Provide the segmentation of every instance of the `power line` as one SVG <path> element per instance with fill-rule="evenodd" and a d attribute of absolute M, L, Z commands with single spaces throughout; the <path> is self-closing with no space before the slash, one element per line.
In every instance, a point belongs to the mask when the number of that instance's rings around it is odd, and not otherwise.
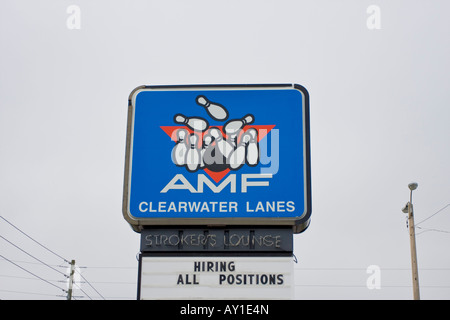
<path fill-rule="evenodd" d="M 87 282 L 89 286 L 91 286 L 92 289 L 104 300 L 106 300 L 92 285 L 82 274 L 75 269 L 76 272 L 80 275 L 83 280 Z"/>
<path fill-rule="evenodd" d="M 2 255 L 0 255 L 0 257 L 1 257 L 14 265 L 28 273 L 45 282 L 63 291 L 64 292 L 66 292 L 66 290 L 62 288 L 39 276 L 26 269 L 10 260 Z"/>
<path fill-rule="evenodd" d="M 66 274 L 56 269 L 39 259 L 29 253 L 16 245 L 4 237 L 0 235 L 0 239 L 1 238 L 10 244 L 26 254 L 36 260 L 53 270 L 65 276 L 66 278 Z"/>
<path fill-rule="evenodd" d="M 128 269 L 135 270 L 139 269 L 137 267 L 119 266 L 78 266 L 77 264 L 77 268 L 82 269 Z M 33 264 L 41 264 L 37 262 L 36 262 L 20 260 L 11 260 L 18 263 Z M 59 264 L 48 264 L 54 267 L 62 268 L 66 269 L 69 267 Z"/>
<path fill-rule="evenodd" d="M 27 261 L 19 260 L 11 260 L 17 263 L 31 264 L 40 265 L 40 263 L 38 262 Z M 52 264 L 48 264 L 54 267 L 57 267 L 67 269 L 67 266 L 58 265 Z"/>
<path fill-rule="evenodd" d="M 439 213 L 449 206 L 450 206 L 450 203 L 444 206 L 444 207 L 440 209 L 436 212 L 430 216 L 426 218 L 418 223 L 415 224 L 416 227 L 420 224 L 426 221 Z"/>
<path fill-rule="evenodd" d="M 366 271 L 367 269 L 368 268 L 357 267 L 353 268 L 349 267 L 295 267 L 294 270 L 305 271 Z M 397 268 L 389 267 L 385 268 L 380 266 L 381 271 L 409 271 L 412 269 L 410 268 Z M 450 271 L 450 268 L 420 268 L 420 271 Z"/>
<path fill-rule="evenodd" d="M 90 281 L 91 284 L 103 284 L 124 285 L 135 285 L 138 283 L 134 282 L 130 282 L 112 281 Z M 30 277 L 26 277 L 10 275 L 0 274 L 0 277 L 11 278 L 22 279 L 27 280 L 31 280 L 35 281 L 40 279 L 38 279 Z M 75 281 L 74 283 L 81 291 L 81 287 L 77 284 L 84 284 L 88 282 L 82 281 Z M 68 281 L 66 280 L 47 280 L 53 282 L 65 283 Z M 10 260 L 13 261 L 15 260 Z"/>
<path fill-rule="evenodd" d="M 0 277 L 13 278 L 20 279 L 31 280 L 35 281 L 40 279 L 38 279 L 29 277 L 16 276 L 12 275 L 8 275 L 0 274 Z M 58 280 L 49 280 L 48 281 L 55 282 L 59 282 L 61 283 L 66 281 Z M 13 261 L 12 259 L 11 261 Z"/>
<path fill-rule="evenodd" d="M 416 227 L 419 229 L 424 230 L 416 234 L 418 235 L 422 234 L 426 232 L 433 231 L 437 232 L 446 233 L 450 234 L 450 231 L 443 230 L 437 229 L 426 228 L 420 227 Z"/>
<path fill-rule="evenodd" d="M 356 285 L 336 284 L 295 284 L 295 287 L 328 287 L 349 288 L 367 288 L 367 285 Z M 410 288 L 413 286 L 411 285 L 382 285 L 379 287 L 384 288 Z M 444 285 L 422 285 L 419 287 L 424 288 L 450 288 L 450 286 Z"/>
<path fill-rule="evenodd" d="M 78 268 L 83 269 L 132 269 L 137 270 L 137 267 L 133 267 L 119 266 L 78 266 Z"/>
<path fill-rule="evenodd" d="M 17 291 L 10 290 L 6 290 L 0 289 L 0 292 L 16 293 L 25 294 L 35 295 L 48 296 L 59 297 L 60 295 L 47 294 L 34 292 Z"/>
<path fill-rule="evenodd" d="M 106 281 L 91 281 L 91 283 L 100 284 L 118 284 L 122 285 L 123 284 L 131 285 L 135 285 L 138 283 L 136 282 L 122 282 L 116 281 L 118 282 Z M 82 281 L 81 283 L 83 283 Z"/>
<path fill-rule="evenodd" d="M 74 285 L 78 287 L 78 289 L 82 291 L 90 300 L 94 300 L 82 289 L 81 289 L 80 285 L 79 287 L 78 284 L 75 282 L 74 281 Z"/>
<path fill-rule="evenodd" d="M 56 256 L 63 260 L 67 263 L 70 263 L 70 261 L 61 256 L 39 242 L 33 238 L 17 227 L 2 216 L 0 214 L 0 218 L 2 219 L 17 230 L 30 239 L 42 247 Z"/>

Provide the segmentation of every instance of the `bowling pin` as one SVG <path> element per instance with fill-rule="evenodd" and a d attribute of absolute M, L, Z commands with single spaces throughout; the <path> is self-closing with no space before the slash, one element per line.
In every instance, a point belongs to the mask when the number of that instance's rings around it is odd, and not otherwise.
<path fill-rule="evenodd" d="M 196 98 L 197 104 L 204 107 L 206 110 L 209 116 L 215 120 L 220 121 L 225 121 L 228 117 L 228 112 L 225 107 L 220 104 L 209 101 L 205 96 L 201 95 Z"/>
<path fill-rule="evenodd" d="M 185 165 L 185 161 L 187 149 L 186 138 L 188 134 L 187 130 L 183 129 L 178 129 L 176 133 L 177 137 L 177 142 L 172 150 L 172 160 L 174 164 L 178 166 L 182 166 Z"/>
<path fill-rule="evenodd" d="M 210 134 L 214 139 L 217 147 L 224 157 L 227 159 L 232 151 L 234 150 L 234 148 L 227 140 L 223 139 L 223 136 L 221 131 L 217 128 L 211 128 L 209 132 Z"/>
<path fill-rule="evenodd" d="M 174 122 L 179 124 L 183 124 L 185 125 L 192 130 L 199 132 L 203 132 L 207 130 L 209 126 L 208 122 L 204 119 L 200 117 L 187 117 L 181 114 L 178 114 L 174 116 Z"/>
<path fill-rule="evenodd" d="M 234 119 L 227 122 L 224 127 L 224 132 L 228 135 L 237 135 L 238 133 L 245 125 L 250 124 L 254 122 L 254 116 L 250 114 L 249 114 L 240 119 Z"/>
<path fill-rule="evenodd" d="M 189 136 L 189 140 L 190 148 L 187 150 L 186 155 L 186 161 L 185 159 L 187 169 L 188 171 L 193 172 L 197 171 L 200 164 L 200 153 L 198 148 L 197 147 L 198 137 L 196 134 L 192 134 Z"/>
<path fill-rule="evenodd" d="M 245 163 L 246 159 L 246 152 L 248 144 L 252 137 L 250 134 L 245 133 L 242 137 L 241 141 L 237 147 L 230 155 L 229 163 L 230 169 L 235 170 L 239 169 Z"/>
<path fill-rule="evenodd" d="M 250 124 L 254 122 L 254 118 L 253 115 L 249 114 L 247 115 L 241 119 L 235 119 L 228 121 L 225 125 L 223 131 L 227 134 L 228 138 L 236 149 L 237 145 L 237 140 L 239 133 L 245 125 Z"/>
<path fill-rule="evenodd" d="M 212 141 L 212 137 L 210 135 L 206 134 L 204 137 L 203 142 L 203 146 L 201 151 L 200 152 L 201 163 L 200 166 L 201 168 L 205 167 L 204 156 L 207 148 L 208 148 Z"/>
<path fill-rule="evenodd" d="M 257 137 L 258 133 L 256 129 L 252 128 L 251 128 L 246 131 L 246 134 L 249 134 L 251 137 L 247 147 L 246 161 L 249 166 L 256 166 L 259 162 L 259 145 L 257 139 Z"/>

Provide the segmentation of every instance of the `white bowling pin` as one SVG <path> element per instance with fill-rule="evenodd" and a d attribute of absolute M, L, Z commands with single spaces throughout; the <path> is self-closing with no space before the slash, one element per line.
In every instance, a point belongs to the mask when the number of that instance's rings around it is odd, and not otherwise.
<path fill-rule="evenodd" d="M 225 107 L 220 104 L 209 101 L 205 96 L 201 95 L 196 98 L 197 104 L 204 107 L 206 110 L 209 116 L 215 120 L 220 121 L 225 121 L 228 117 L 228 112 Z"/>
<path fill-rule="evenodd" d="M 227 139 L 232 145 L 236 150 L 237 144 L 237 142 L 238 136 L 241 130 L 240 129 L 237 133 L 229 134 Z"/>
<path fill-rule="evenodd" d="M 198 136 L 195 134 L 191 134 L 189 137 L 190 148 L 187 150 L 186 157 L 186 166 L 188 171 L 193 172 L 198 170 L 200 163 L 200 153 L 198 147 L 197 149 Z"/>
<path fill-rule="evenodd" d="M 174 116 L 174 122 L 179 124 L 183 124 L 185 125 L 192 130 L 199 132 L 202 132 L 207 130 L 209 126 L 208 122 L 204 119 L 200 117 L 187 117 L 181 114 L 178 114 Z"/>
<path fill-rule="evenodd" d="M 183 129 L 178 129 L 176 133 L 177 137 L 177 142 L 172 150 L 172 160 L 174 164 L 178 166 L 182 166 L 185 165 L 186 151 L 187 153 L 188 148 L 186 142 L 186 138 L 188 134 L 187 130 Z"/>
<path fill-rule="evenodd" d="M 208 134 L 204 136 L 203 142 L 203 146 L 201 151 L 200 152 L 201 163 L 200 166 L 201 168 L 205 167 L 204 156 L 206 149 L 208 148 L 212 141 L 212 137 Z"/>
<path fill-rule="evenodd" d="M 227 160 L 230 154 L 234 149 L 234 148 L 227 140 L 223 139 L 223 136 L 221 131 L 217 128 L 211 128 L 209 132 L 210 134 L 214 139 L 218 149 Z"/>
<path fill-rule="evenodd" d="M 235 170 L 239 169 L 245 163 L 246 159 L 246 152 L 248 144 L 252 137 L 251 135 L 246 133 L 242 137 L 241 141 L 235 150 L 230 154 L 229 163 L 230 169 Z"/>
<path fill-rule="evenodd" d="M 224 127 L 224 132 L 228 135 L 237 135 L 238 133 L 245 125 L 250 124 L 254 122 L 254 116 L 250 114 L 245 115 L 242 119 L 234 119 L 227 122 Z"/>
<path fill-rule="evenodd" d="M 247 147 L 246 161 L 249 166 L 256 166 L 259 162 L 259 145 L 257 139 L 257 137 L 258 133 L 256 129 L 252 128 L 251 128 L 246 131 L 246 134 L 249 134 L 251 137 Z"/>

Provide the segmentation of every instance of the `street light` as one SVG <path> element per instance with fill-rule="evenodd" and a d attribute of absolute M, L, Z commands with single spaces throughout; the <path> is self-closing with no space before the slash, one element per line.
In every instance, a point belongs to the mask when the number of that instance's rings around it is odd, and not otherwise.
<path fill-rule="evenodd" d="M 416 189 L 417 189 L 418 185 L 417 183 L 413 182 L 409 184 L 408 183 L 408 188 L 412 191 Z"/>
<path fill-rule="evenodd" d="M 414 215 L 413 211 L 412 198 L 412 191 L 418 188 L 418 184 L 414 182 L 408 184 L 408 188 L 410 189 L 410 200 L 401 211 L 408 214 L 408 221 L 410 237 L 411 256 L 412 272 L 413 290 L 413 294 L 414 300 L 420 300 L 419 286 L 418 271 L 415 236 Z"/>

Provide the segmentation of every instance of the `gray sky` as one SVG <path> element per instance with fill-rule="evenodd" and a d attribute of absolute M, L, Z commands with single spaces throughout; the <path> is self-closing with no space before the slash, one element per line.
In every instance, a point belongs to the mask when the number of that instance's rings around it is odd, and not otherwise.
<path fill-rule="evenodd" d="M 66 259 L 75 259 L 83 275 L 106 298 L 136 298 L 138 238 L 121 215 L 128 94 L 141 84 L 298 83 L 307 88 L 310 95 L 312 186 L 312 223 L 304 233 L 295 236 L 294 252 L 297 258 L 295 298 L 300 299 L 412 299 L 409 238 L 402 208 L 409 199 L 408 183 L 415 180 L 420 184 L 413 197 L 416 222 L 423 220 L 450 203 L 450 151 L 449 146 L 450 124 L 450 49 L 448 13 L 450 9 L 449 1 L 177 1 L 21 1 L 3 0 L 0 5 L 0 40 L 2 44 L 0 64 L 0 215 Z M 417 228 L 417 248 L 422 299 L 450 299 L 450 206 Z M 62 291 L 0 258 L 0 299 L 64 299 Z M 64 289 L 64 275 L 41 264 L 0 238 L 0 254 Z M 64 261 L 35 244 L 4 221 L 0 219 L 0 235 L 64 273 Z M 372 265 L 380 266 L 382 288 L 370 290 L 365 286 L 369 275 L 365 270 Z M 68 29 L 69 5 L 80 7 L 80 29 Z M 378 5 L 381 29 L 369 29 L 366 22 L 373 14 L 366 9 L 371 5 Z M 85 283 L 77 294 L 99 299 L 100 295 Z"/>

